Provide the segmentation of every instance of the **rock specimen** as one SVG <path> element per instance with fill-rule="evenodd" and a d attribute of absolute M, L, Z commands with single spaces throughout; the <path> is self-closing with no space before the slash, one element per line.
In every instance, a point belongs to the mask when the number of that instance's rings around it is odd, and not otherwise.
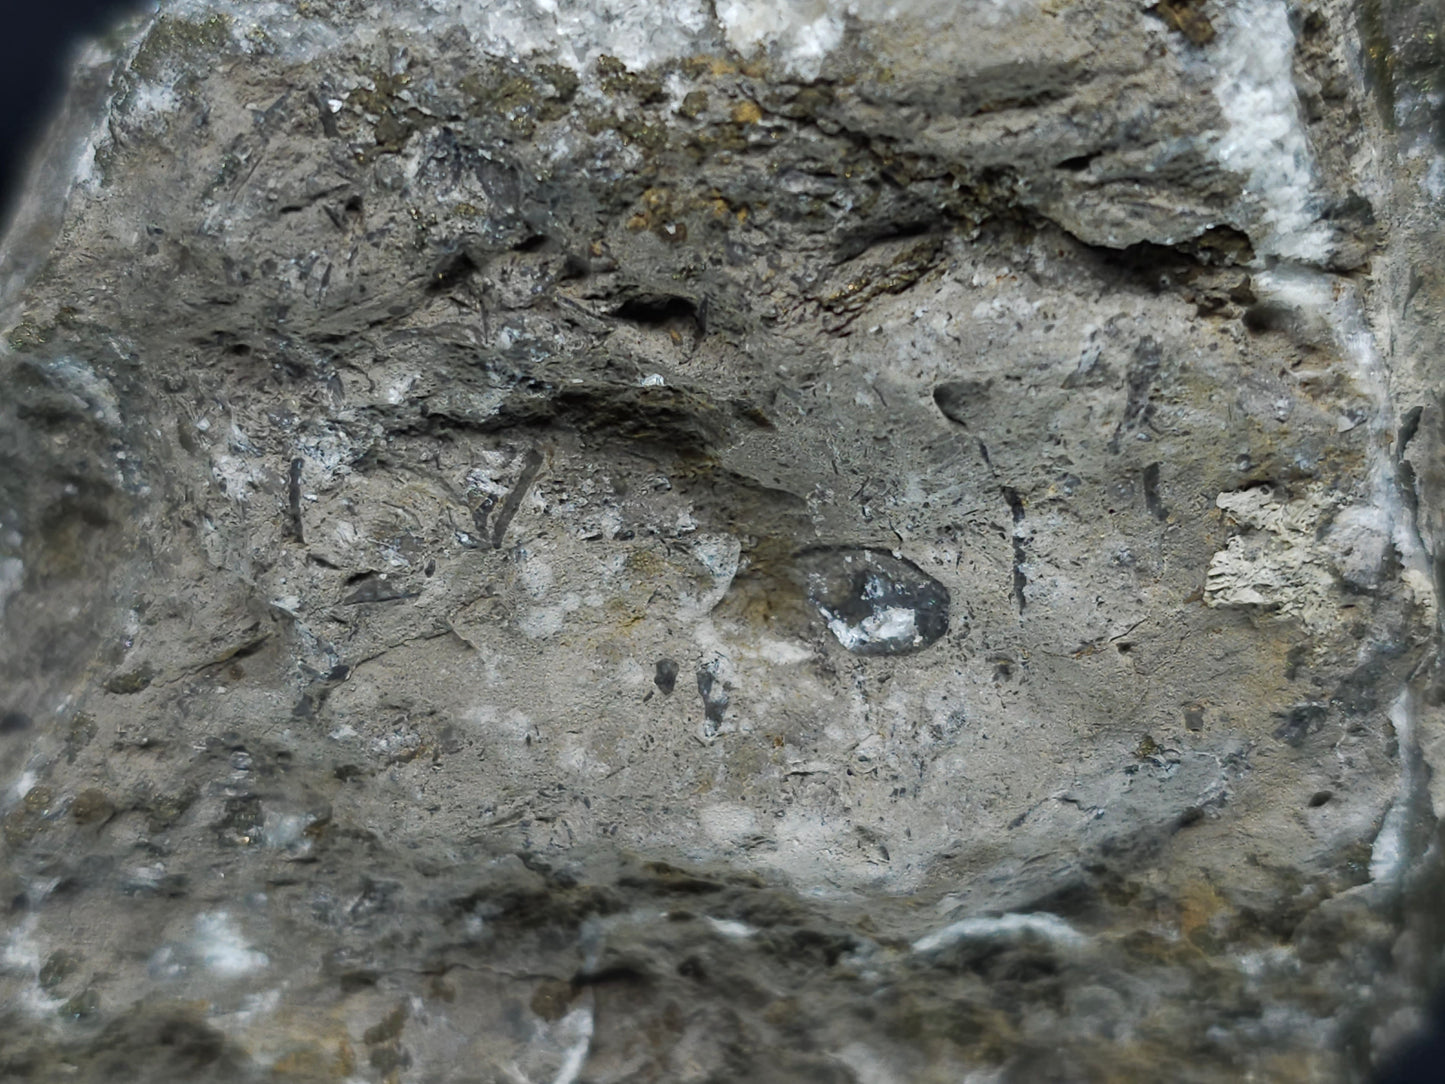
<path fill-rule="evenodd" d="M 1389 0 L 1125 2 L 454 0 L 169 0 L 86 57 L 4 246 L 0 417 L 0 746 L 6 898 L 0 1075 L 34 1081 L 1198 1081 L 1359 1079 L 1409 1033 L 1438 964 L 1433 764 L 1442 759 L 1436 557 L 1445 535 L 1438 202 L 1445 196 L 1432 9 Z"/>

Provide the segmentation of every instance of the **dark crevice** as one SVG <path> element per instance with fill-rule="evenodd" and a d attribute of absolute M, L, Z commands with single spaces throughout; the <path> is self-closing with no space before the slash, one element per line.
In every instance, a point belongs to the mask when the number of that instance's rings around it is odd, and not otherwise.
<path fill-rule="evenodd" d="M 1053 225 L 1071 236 L 1089 251 L 1101 276 L 1157 294 L 1177 294 L 1195 303 L 1203 314 L 1227 314 L 1255 301 L 1247 269 L 1256 258 L 1250 236 L 1230 226 L 1214 226 L 1196 237 L 1170 245 L 1143 242 L 1117 249 L 1084 241 L 1054 221 Z"/>
<path fill-rule="evenodd" d="M 1395 447 L 1397 459 L 1402 458 L 1406 453 L 1409 445 L 1418 432 L 1423 413 L 1423 407 L 1417 405 L 1409 409 L 1401 420 Z"/>
<path fill-rule="evenodd" d="M 902 241 L 942 232 L 936 218 L 893 223 L 854 232 L 841 239 L 834 256 L 834 264 L 845 263 L 862 255 L 870 249 L 889 242 Z"/>
<path fill-rule="evenodd" d="M 339 185 L 322 190 L 309 195 L 296 202 L 282 205 L 278 208 L 277 215 L 282 216 L 294 214 L 302 211 L 314 205 L 324 199 L 346 189 L 347 185 Z"/>
<path fill-rule="evenodd" d="M 302 474 L 304 462 L 301 458 L 296 458 L 291 461 L 288 479 L 288 508 L 290 520 L 289 526 L 292 537 L 298 544 L 304 544 L 304 530 L 302 512 Z"/>
<path fill-rule="evenodd" d="M 507 402 L 496 415 L 482 420 L 457 417 L 444 411 L 431 411 L 425 416 L 428 429 L 435 429 L 438 423 L 482 432 L 562 426 L 591 437 L 665 450 L 684 456 L 706 456 L 724 442 L 736 423 L 743 422 L 765 429 L 771 424 L 756 406 L 741 400 L 722 404 L 680 387 L 597 384 L 536 388 Z"/>
<path fill-rule="evenodd" d="M 968 426 L 970 414 L 977 415 L 987 412 L 988 406 L 989 381 L 965 380 L 940 383 L 933 391 L 933 398 L 936 405 L 946 418 L 958 424 Z"/>
<path fill-rule="evenodd" d="M 523 470 L 516 484 L 504 500 L 494 523 L 492 538 L 493 549 L 500 549 L 507 528 L 520 507 L 521 501 L 541 470 L 544 460 L 543 456 L 535 449 L 530 449 L 526 456 Z"/>
<path fill-rule="evenodd" d="M 1027 540 L 1022 533 L 1022 526 L 1025 512 L 1023 500 L 1013 487 L 1003 486 L 1001 492 L 1011 511 L 1014 527 L 1012 534 L 1013 564 L 1013 592 L 1020 614 L 1024 611 L 1026 604 L 1025 591 L 1028 583 L 1024 568 Z"/>
<path fill-rule="evenodd" d="M 1107 446 L 1111 453 L 1118 454 L 1125 434 L 1151 425 L 1154 407 L 1151 401 L 1152 389 L 1162 363 L 1161 351 L 1157 342 L 1152 337 L 1146 337 L 1137 344 L 1127 375 L 1127 399 L 1125 413 Z"/>
<path fill-rule="evenodd" d="M 1161 521 L 1167 519 L 1168 513 L 1159 496 L 1160 463 L 1156 462 L 1148 465 L 1144 470 L 1142 480 L 1146 506 L 1150 514 Z"/>
<path fill-rule="evenodd" d="M 704 706 L 704 731 L 710 736 L 717 734 L 722 726 L 730 699 L 727 689 L 717 677 L 714 664 L 699 669 L 696 674 L 697 687 Z"/>
<path fill-rule="evenodd" d="M 691 322 L 695 328 L 701 329 L 702 323 L 699 306 L 690 299 L 675 295 L 641 294 L 624 301 L 609 313 L 615 318 L 633 323 L 642 327 L 664 329 L 679 322 Z"/>
<path fill-rule="evenodd" d="M 430 274 L 427 286 L 427 293 L 433 295 L 446 293 L 461 285 L 477 273 L 479 267 L 466 252 L 458 250 L 444 255 L 437 263 Z"/>
<path fill-rule="evenodd" d="M 650 984 L 653 980 L 643 969 L 626 964 L 618 964 L 592 971 L 579 972 L 572 978 L 572 985 L 577 988 L 609 984 L 642 985 Z"/>

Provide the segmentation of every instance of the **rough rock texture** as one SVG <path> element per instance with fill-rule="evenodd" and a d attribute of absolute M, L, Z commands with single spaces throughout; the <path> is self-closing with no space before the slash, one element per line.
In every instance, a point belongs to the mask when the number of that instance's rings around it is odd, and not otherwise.
<path fill-rule="evenodd" d="M 1438 549 L 1445 541 L 1444 300 L 1437 205 L 1445 196 L 1437 4 L 1264 0 L 1011 2 L 482 0 L 173 0 L 87 57 L 5 245 L 0 413 L 0 712 L 6 939 L 0 967 L 0 1075 L 36 1081 L 1198 1081 L 1359 1079 L 1412 1029 L 1439 958 L 1433 764 L 1445 757 L 1436 656 Z"/>

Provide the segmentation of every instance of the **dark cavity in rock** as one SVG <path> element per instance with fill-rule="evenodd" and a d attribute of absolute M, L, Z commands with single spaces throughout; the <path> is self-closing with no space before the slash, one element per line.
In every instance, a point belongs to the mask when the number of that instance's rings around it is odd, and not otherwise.
<path fill-rule="evenodd" d="M 919 651 L 938 641 L 948 630 L 950 598 L 947 588 L 911 562 L 880 550 L 861 548 L 830 548 L 805 551 L 797 557 L 807 596 L 816 607 L 836 639 L 849 651 L 864 656 L 897 655 Z"/>
<path fill-rule="evenodd" d="M 713 662 L 699 669 L 696 676 L 698 690 L 704 705 L 704 732 L 709 737 L 715 736 L 721 729 L 730 700 L 727 689 L 717 675 L 717 664 Z"/>
<path fill-rule="evenodd" d="M 655 665 L 654 685 L 665 695 L 669 695 L 674 691 L 679 671 L 679 665 L 675 660 L 668 658 L 658 659 Z"/>

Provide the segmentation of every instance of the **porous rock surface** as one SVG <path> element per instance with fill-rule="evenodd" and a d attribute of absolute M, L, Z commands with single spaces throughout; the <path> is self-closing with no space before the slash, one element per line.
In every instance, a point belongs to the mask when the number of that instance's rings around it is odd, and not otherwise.
<path fill-rule="evenodd" d="M 3 249 L 0 524 L 4 937 L 0 1076 L 38 1081 L 1174 1081 L 1359 1080 L 1414 1027 L 1437 957 L 1432 762 L 1440 753 L 1435 553 L 1442 543 L 1441 280 L 1435 7 L 1376 0 L 785 1 L 172 0 L 87 53 Z"/>

